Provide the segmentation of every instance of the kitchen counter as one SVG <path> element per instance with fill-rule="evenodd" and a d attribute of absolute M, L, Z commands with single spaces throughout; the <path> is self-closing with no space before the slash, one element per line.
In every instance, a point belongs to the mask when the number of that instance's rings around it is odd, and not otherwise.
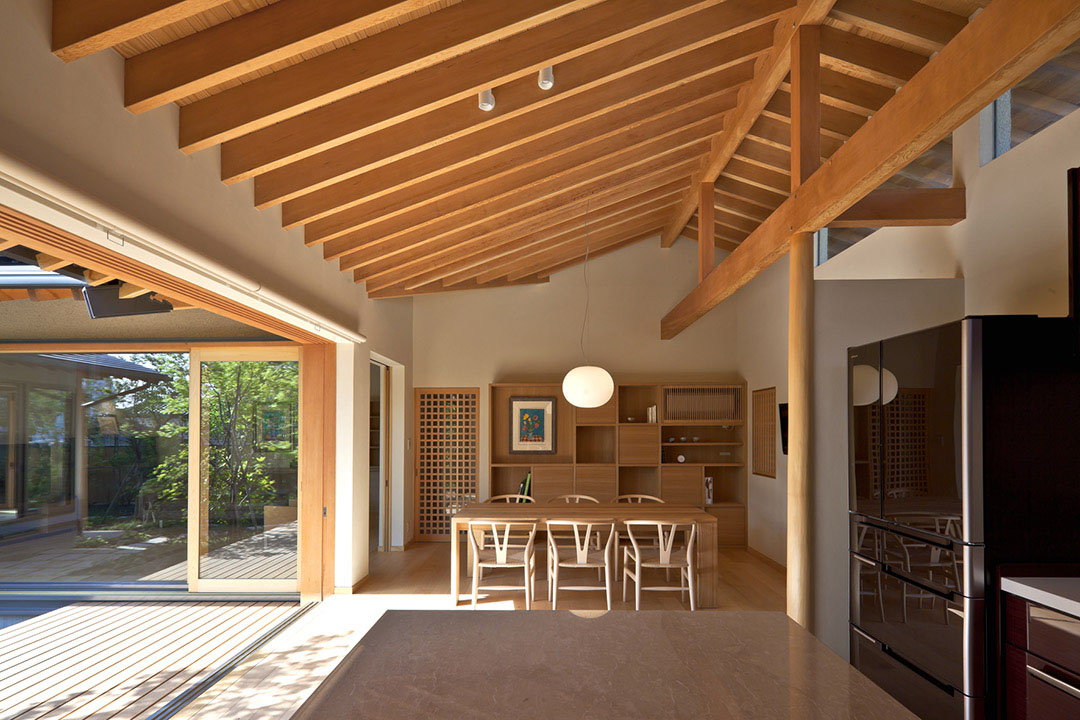
<path fill-rule="evenodd" d="M 294 716 L 295 720 L 331 717 L 360 717 L 382 720 L 433 718 L 680 718 L 817 720 L 897 719 L 914 720 L 915 716 L 782 612 L 610 612 L 596 616 L 566 612 L 387 611 Z"/>
<path fill-rule="evenodd" d="M 1001 590 L 1041 605 L 1075 617 L 1080 617 L 1080 578 L 1052 577 L 1003 577 L 1001 581 Z"/>

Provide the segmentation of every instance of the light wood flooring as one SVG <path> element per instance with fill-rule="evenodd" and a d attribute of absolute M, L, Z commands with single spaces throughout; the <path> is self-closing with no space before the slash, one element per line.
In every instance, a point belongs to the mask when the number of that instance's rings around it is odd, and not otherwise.
<path fill-rule="evenodd" d="M 358 594 L 333 596 L 316 607 L 180 713 L 176 720 L 287 720 L 387 609 L 449 609 L 449 545 L 445 543 L 420 543 L 403 552 L 379 553 L 373 556 L 370 577 L 359 589 Z M 783 570 L 741 549 L 721 549 L 719 556 L 718 610 L 756 610 L 783 611 L 785 604 Z M 560 599 L 560 608 L 592 613 L 604 608 L 603 592 L 567 593 Z M 478 607 L 486 610 L 524 609 L 521 591 L 485 594 Z M 676 594 L 646 594 L 642 601 L 645 609 L 676 609 L 683 606 Z M 549 608 L 541 560 L 537 586 L 537 609 Z M 617 602 L 617 610 L 632 610 L 632 603 Z M 466 595 L 457 609 L 470 611 Z M 595 574 L 589 572 L 582 580 L 596 580 Z"/>
<path fill-rule="evenodd" d="M 148 716 L 187 687 L 215 671 L 224 662 L 297 609 L 296 603 L 264 602 L 79 602 L 0 630 L 0 720 L 51 718 L 131 720 Z"/>

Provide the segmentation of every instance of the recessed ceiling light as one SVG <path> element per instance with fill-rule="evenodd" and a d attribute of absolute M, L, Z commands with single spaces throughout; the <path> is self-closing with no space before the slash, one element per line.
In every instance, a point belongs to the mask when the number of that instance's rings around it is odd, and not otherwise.
<path fill-rule="evenodd" d="M 553 66 L 548 66 L 541 69 L 539 73 L 538 82 L 539 87 L 543 90 L 550 90 L 554 85 Z"/>
<path fill-rule="evenodd" d="M 493 110 L 495 106 L 495 98 L 492 89 L 487 89 L 479 92 L 478 103 L 479 107 L 482 111 L 489 112 Z"/>

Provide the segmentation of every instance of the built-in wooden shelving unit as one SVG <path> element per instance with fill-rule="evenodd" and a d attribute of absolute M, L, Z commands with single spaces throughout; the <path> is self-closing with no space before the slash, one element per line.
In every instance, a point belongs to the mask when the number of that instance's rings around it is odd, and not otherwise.
<path fill-rule="evenodd" d="M 720 545 L 746 545 L 745 384 L 706 383 L 642 383 L 618 385 L 611 402 L 598 409 L 576 409 L 562 397 L 560 383 L 495 383 L 490 386 L 490 428 L 491 436 L 490 495 L 516 493 L 528 473 L 532 472 L 532 495 L 541 502 L 564 493 L 584 493 L 606 502 L 619 494 L 644 493 L 658 496 L 671 503 L 699 505 L 718 517 Z M 556 453 L 546 455 L 518 455 L 509 453 L 509 402 L 511 397 L 556 397 Z M 706 503 L 706 478 L 713 479 L 713 503 Z M 650 422 L 650 407 L 655 407 L 655 422 Z"/>

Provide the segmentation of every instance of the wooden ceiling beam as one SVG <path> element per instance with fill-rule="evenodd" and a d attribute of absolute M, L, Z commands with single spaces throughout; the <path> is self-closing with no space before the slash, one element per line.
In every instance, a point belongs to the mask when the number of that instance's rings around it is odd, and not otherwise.
<path fill-rule="evenodd" d="M 775 171 L 790 174 L 790 154 L 781 149 L 758 141 L 749 136 L 740 145 L 733 156 Z"/>
<path fill-rule="evenodd" d="M 53 272 L 72 264 L 72 262 L 66 259 L 42 253 L 36 253 L 35 260 L 39 269 L 44 271 Z"/>
<path fill-rule="evenodd" d="M 905 189 L 878 188 L 854 204 L 829 223 L 829 228 L 929 226 L 947 226 L 956 224 L 966 218 L 966 190 L 962 187 L 952 188 Z"/>
<path fill-rule="evenodd" d="M 437 4 L 437 0 L 324 0 L 314 3 L 304 0 L 280 0 L 280 1 L 131 57 L 124 62 L 125 105 L 130 112 L 141 113 L 170 103 L 353 35 L 366 33 L 385 23 L 394 21 Z"/>
<path fill-rule="evenodd" d="M 722 194 L 731 198 L 748 202 L 769 213 L 782 204 L 787 196 L 787 192 L 779 193 L 749 184 L 742 180 L 731 176 L 726 173 L 716 180 L 715 185 L 717 191 Z"/>
<path fill-rule="evenodd" d="M 617 242 L 600 249 L 590 251 L 589 256 L 590 261 L 594 260 L 621 249 L 648 239 L 655 238 L 657 234 L 657 230 L 652 230 L 646 233 Z M 582 263 L 585 259 L 579 256 L 545 268 L 538 272 L 537 277 L 549 277 L 554 274 Z"/>
<path fill-rule="evenodd" d="M 758 60 L 754 79 L 750 86 L 741 92 L 739 103 L 719 137 L 712 142 L 710 150 L 703 159 L 702 167 L 694 179 L 692 188 L 664 230 L 661 240 L 662 247 L 670 247 L 696 209 L 696 183 L 715 181 L 759 118 L 765 107 L 788 74 L 791 63 L 791 39 L 801 25 L 819 25 L 831 10 L 834 0 L 806 0 L 790 10 L 778 21 L 773 45 L 766 55 Z"/>
<path fill-rule="evenodd" d="M 596 3 L 601 0 L 521 0 L 511 3 L 500 0 L 471 0 L 439 10 L 331 51 L 188 104 L 180 108 L 180 148 L 189 153 L 204 149 L 378 85 L 504 39 Z"/>
<path fill-rule="evenodd" d="M 821 78 L 822 102 L 857 114 L 870 115 L 880 109 L 894 94 L 896 88 L 875 83 L 823 67 L 821 67 Z M 790 93 L 790 82 L 785 82 L 780 87 Z"/>
<path fill-rule="evenodd" d="M 533 73 L 548 65 L 556 65 L 694 13 L 714 3 L 707 0 L 623 0 L 604 2 L 479 49 L 366 90 L 222 144 L 222 178 L 229 182 L 273 169 L 466 98 L 474 98 L 481 91 Z"/>
<path fill-rule="evenodd" d="M 588 235 L 593 238 L 607 237 L 612 234 L 621 234 L 625 237 L 629 229 L 633 231 L 643 225 L 655 225 L 658 214 L 669 210 L 679 198 L 673 193 L 614 216 L 592 219 L 586 227 L 579 222 L 576 227 L 565 228 L 560 232 L 549 232 L 523 238 L 521 245 L 512 252 L 475 265 L 464 271 L 447 275 L 444 279 L 448 285 L 474 276 L 482 282 L 508 272 L 505 268 L 522 267 L 527 259 Z M 420 278 L 415 277 L 405 282 L 409 286 L 416 286 Z"/>
<path fill-rule="evenodd" d="M 115 275 L 110 274 L 93 270 L 85 270 L 83 273 L 84 280 L 91 286 L 99 286 L 117 279 Z"/>
<path fill-rule="evenodd" d="M 868 120 L 868 115 L 855 113 L 822 103 L 820 109 L 822 133 L 844 141 L 856 132 Z M 790 105 L 791 97 L 788 90 L 780 89 L 769 102 L 763 113 L 790 123 L 791 113 Z"/>
<path fill-rule="evenodd" d="M 788 251 L 793 233 L 813 231 L 829 223 L 903 167 L 1080 36 L 1080 0 L 1043 0 L 1037 4 L 994 1 L 975 17 L 853 137 L 823 165 L 734 252 L 661 320 L 661 338 L 672 338 L 746 284 Z"/>
<path fill-rule="evenodd" d="M 763 189 L 777 192 L 786 196 L 790 183 L 790 175 L 767 169 L 755 164 L 733 157 L 725 169 L 724 175 Z"/>
<path fill-rule="evenodd" d="M 584 261 L 586 253 L 586 242 L 582 239 L 568 245 L 559 252 L 541 256 L 528 268 L 516 270 L 508 279 L 518 276 L 548 275 Z M 633 234 L 619 233 L 602 240 L 589 241 L 588 256 L 590 261 L 602 256 L 608 250 L 629 245 L 657 235 L 663 223 L 663 218 L 658 218 L 652 225 Z"/>
<path fill-rule="evenodd" d="M 927 56 L 868 38 L 827 26 L 821 26 L 821 66 L 874 83 L 891 87 L 899 87 L 916 74 L 927 62 Z"/>
<path fill-rule="evenodd" d="M 151 292 L 151 290 L 128 282 L 121 283 L 118 295 L 120 299 L 131 299 L 136 298 Z"/>
<path fill-rule="evenodd" d="M 714 246 L 726 250 L 731 251 L 750 234 L 750 231 L 733 228 L 729 224 L 714 220 Z M 696 214 L 687 224 L 685 236 L 698 243 L 699 218 Z"/>
<path fill-rule="evenodd" d="M 774 208 L 770 207 L 764 207 L 757 203 L 752 202 L 738 195 L 735 187 L 728 187 L 722 190 L 716 189 L 716 207 L 721 208 L 726 212 L 742 217 L 756 226 L 765 220 Z"/>
<path fill-rule="evenodd" d="M 567 122 L 585 118 L 638 97 L 669 88 L 673 84 L 746 62 L 770 46 L 772 34 L 772 18 L 743 29 L 741 13 L 724 20 L 720 10 L 729 7 L 724 4 L 560 64 L 555 88 L 538 94 L 534 76 L 521 77 L 499 87 L 496 108 L 489 113 L 478 113 L 474 97 L 464 99 L 257 176 L 255 180 L 255 203 L 261 209 L 415 154 L 454 143 L 452 148 L 471 149 L 478 158 L 491 148 L 507 147 L 555 130 Z M 239 170 L 227 167 L 228 152 L 222 162 L 226 181 Z M 764 9 L 780 4 L 771 0 Z"/>
<path fill-rule="evenodd" d="M 420 295 L 445 292 L 473 290 L 524 285 L 542 284 L 549 282 L 548 278 L 536 276 L 512 282 L 506 281 L 497 281 L 481 285 L 477 283 L 465 283 L 452 287 L 445 287 L 439 282 L 434 283 L 430 286 L 411 290 L 397 287 L 386 288 L 376 292 L 369 293 L 369 297 L 376 299 L 387 299 L 409 297 Z"/>
<path fill-rule="evenodd" d="M 386 259 L 374 262 L 354 271 L 354 279 L 359 280 L 394 272 L 404 279 L 423 273 L 433 273 L 432 279 L 440 278 L 471 266 L 488 258 L 511 252 L 519 238 L 549 231 L 567 222 L 580 223 L 586 207 L 593 212 L 603 212 L 607 206 L 637 199 L 651 188 L 664 188 L 673 182 L 685 189 L 691 170 L 688 164 L 671 166 L 658 165 L 650 172 L 629 171 L 621 175 L 613 185 L 604 180 L 600 189 L 588 194 L 573 190 L 502 216 L 442 235 L 426 245 L 408 250 Z M 435 270 L 445 271 L 435 276 Z"/>
<path fill-rule="evenodd" d="M 377 243 L 359 247 L 340 258 L 352 266 L 354 278 L 359 280 L 419 263 L 441 251 L 456 249 L 464 254 L 464 248 L 487 247 L 513 237 L 545 228 L 561 219 L 575 207 L 584 208 L 586 201 L 594 204 L 606 199 L 609 203 L 641 193 L 652 187 L 677 179 L 688 178 L 694 150 L 702 145 L 692 145 L 674 150 L 641 163 L 632 163 L 626 167 L 594 178 L 582 184 L 567 188 L 536 201 L 489 216 L 480 216 L 476 221 L 454 225 L 431 232 L 413 234 L 400 240 L 409 247 L 383 256 Z"/>
<path fill-rule="evenodd" d="M 837 0 L 832 10 L 831 17 L 863 27 L 895 40 L 914 45 L 929 53 L 937 52 L 968 23 L 966 17 L 914 0 Z"/>
<path fill-rule="evenodd" d="M 433 202 L 448 194 L 458 194 L 478 184 L 489 184 L 498 177 L 513 173 L 520 177 L 532 166 L 544 167 L 546 173 L 556 166 L 574 166 L 609 147 L 624 147 L 632 130 L 642 125 L 663 126 L 662 118 L 678 114 L 681 109 L 696 106 L 715 98 L 703 112 L 722 113 L 734 106 L 736 89 L 728 88 L 724 81 L 739 74 L 730 72 L 704 77 L 614 109 L 501 153 L 470 161 L 463 157 L 444 173 L 439 162 L 431 163 L 426 154 L 441 154 L 436 150 L 394 163 L 285 203 L 282 210 L 282 222 L 286 229 L 310 222 L 317 228 L 323 218 L 347 211 L 371 223 L 424 202 Z M 316 231 L 306 240 L 319 242 L 323 237 Z"/>
<path fill-rule="evenodd" d="M 510 230 L 479 241 L 470 241 L 443 251 L 426 256 L 423 263 L 399 268 L 399 277 L 413 286 L 417 280 L 424 283 L 440 279 L 455 281 L 473 277 L 491 264 L 512 256 L 535 243 L 541 242 L 555 235 L 583 227 L 586 208 L 590 220 L 603 220 L 661 202 L 670 203 L 685 187 L 685 179 L 665 183 L 653 189 L 611 203 L 602 194 L 589 199 L 585 205 L 579 204 L 560 216 L 558 221 L 528 232 Z"/>
<path fill-rule="evenodd" d="M 496 186 L 497 194 L 484 195 L 484 185 L 459 197 L 453 196 L 441 204 L 445 209 L 435 206 L 423 206 L 416 211 L 372 226 L 364 230 L 343 235 L 324 245 L 324 255 L 331 259 L 350 252 L 359 245 L 378 247 L 378 255 L 388 255 L 431 240 L 434 235 L 456 229 L 579 186 L 586 186 L 599 178 L 612 178 L 625 170 L 690 146 L 697 146 L 720 126 L 720 118 L 709 117 L 685 125 L 652 138 L 593 159 L 554 177 L 542 178 L 523 187 L 514 184 L 512 177 Z M 369 255 L 365 250 L 358 255 Z"/>
<path fill-rule="evenodd" d="M 66 63 L 118 45 L 176 22 L 225 4 L 228 0 L 52 0 L 52 52 Z"/>

